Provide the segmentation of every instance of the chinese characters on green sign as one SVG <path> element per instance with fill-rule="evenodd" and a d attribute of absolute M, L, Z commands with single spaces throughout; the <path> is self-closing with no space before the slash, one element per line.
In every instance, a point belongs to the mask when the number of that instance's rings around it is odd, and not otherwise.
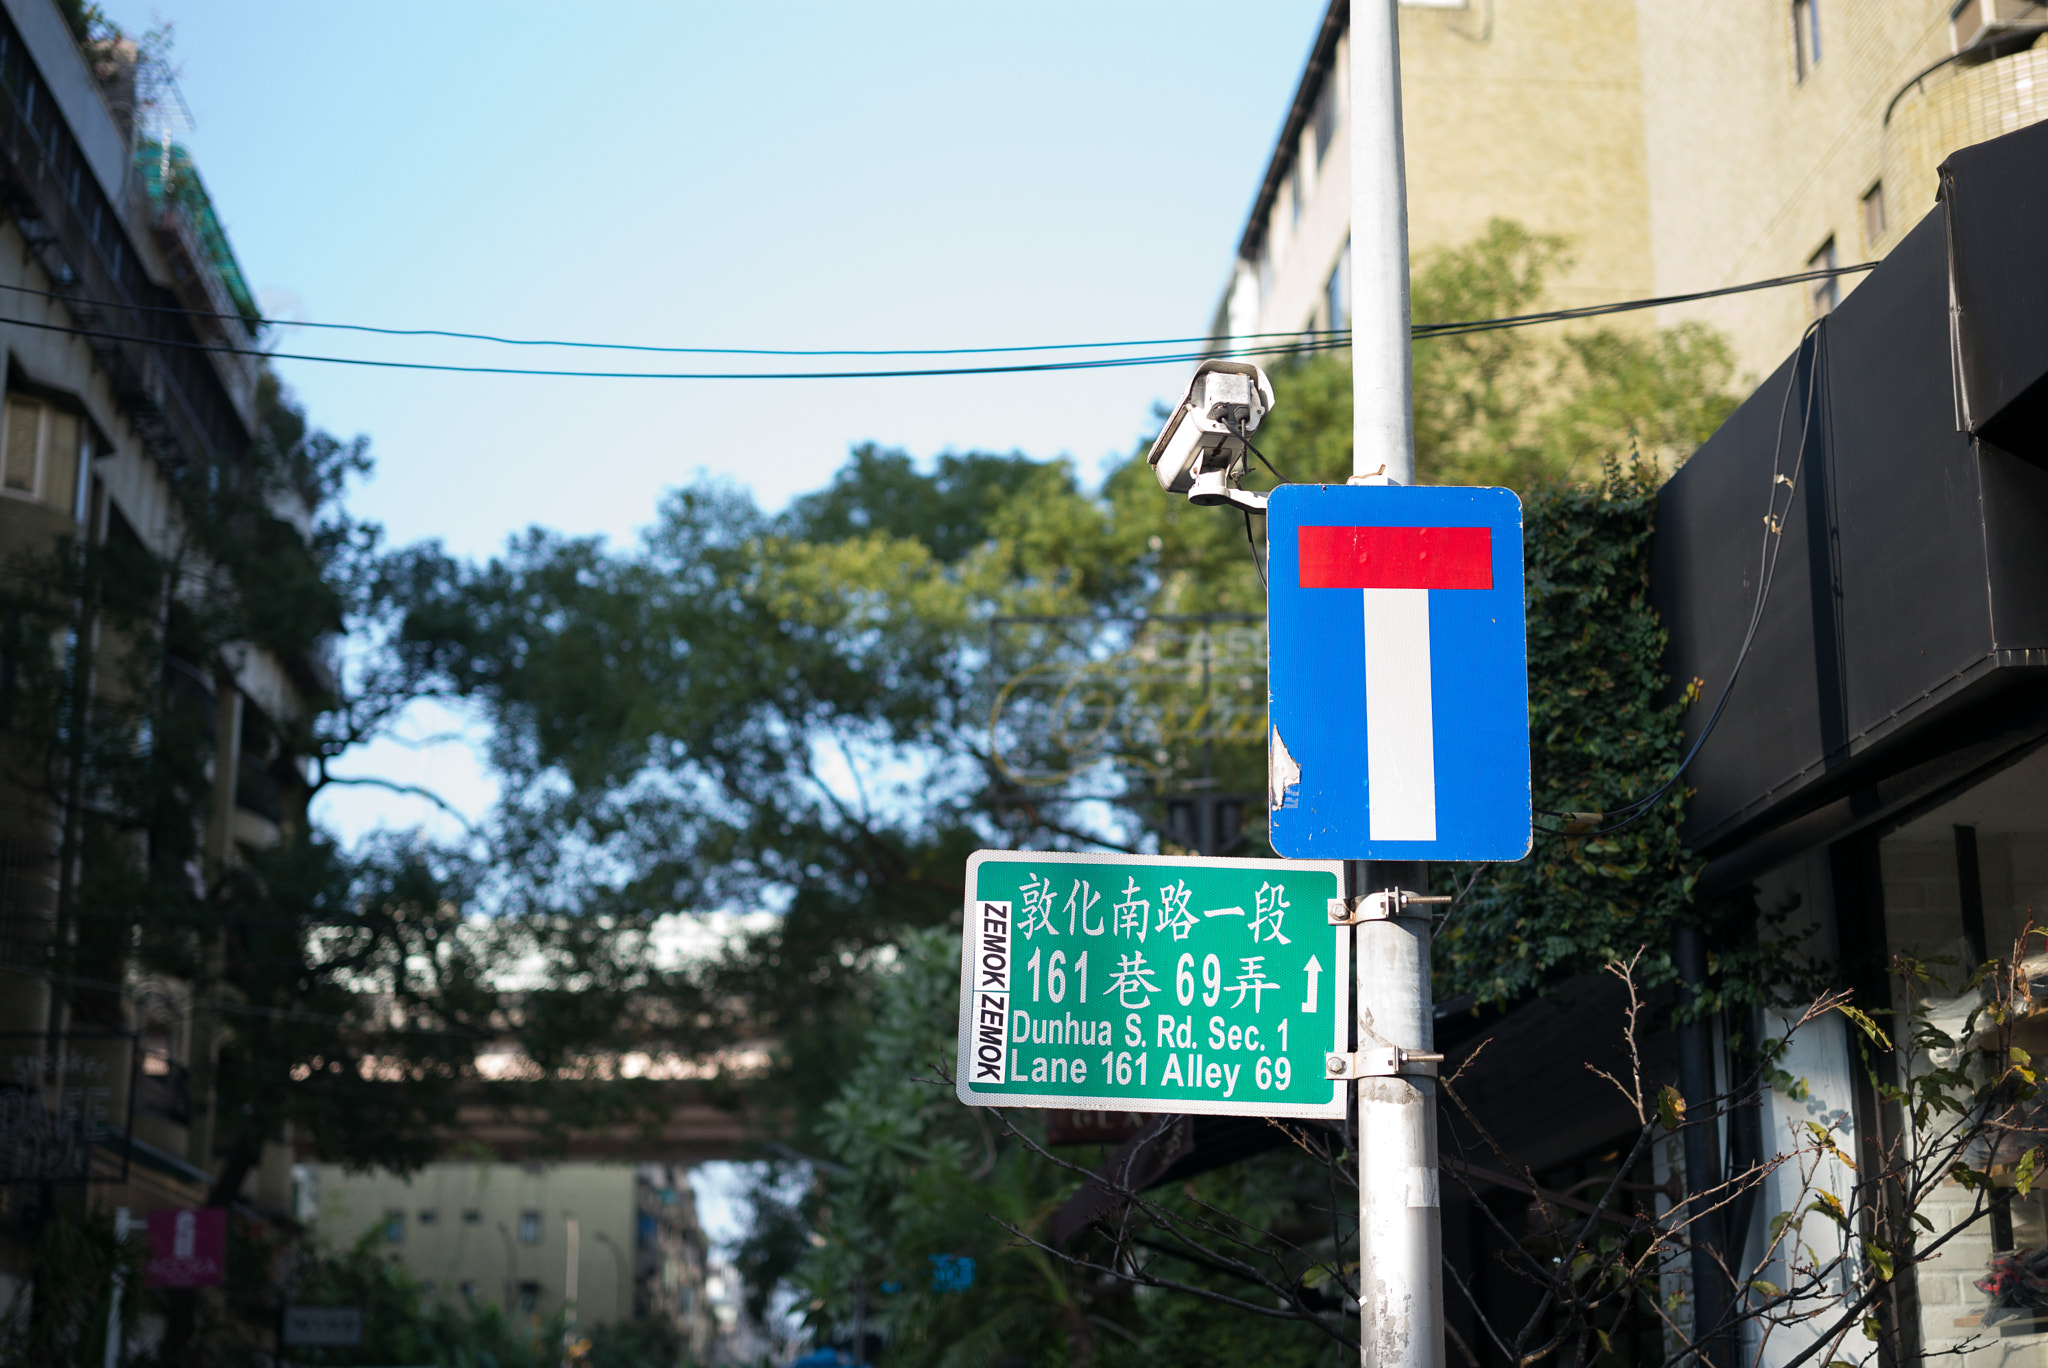
<path fill-rule="evenodd" d="M 1344 1093 L 1325 1073 L 1325 1054 L 1347 1048 L 1349 939 L 1327 921 L 1327 902 L 1340 894 L 1337 863 L 982 852 L 968 861 L 958 1094 L 970 1104 L 1307 1117 L 1343 1115 Z"/>

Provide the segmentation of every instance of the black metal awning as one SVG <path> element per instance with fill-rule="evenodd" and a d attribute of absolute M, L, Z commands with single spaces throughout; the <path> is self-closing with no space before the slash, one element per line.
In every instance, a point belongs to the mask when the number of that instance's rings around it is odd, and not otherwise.
<path fill-rule="evenodd" d="M 1708 886 L 1736 884 L 1773 862 L 1894 815 L 2013 757 L 2048 734 L 2048 257 L 2039 248 L 2048 195 L 2048 127 L 2036 127 L 1958 153 L 1943 166 L 1943 200 L 1667 484 L 1660 498 L 1652 592 L 1671 638 L 1666 658 L 1673 681 L 1703 680 L 1703 699 L 1687 716 L 1690 744 L 1734 669 L 1763 582 L 1770 592 L 1724 714 L 1689 772 L 1688 843 L 1714 858 Z M 1773 573 L 1768 517 L 1783 528 Z"/>

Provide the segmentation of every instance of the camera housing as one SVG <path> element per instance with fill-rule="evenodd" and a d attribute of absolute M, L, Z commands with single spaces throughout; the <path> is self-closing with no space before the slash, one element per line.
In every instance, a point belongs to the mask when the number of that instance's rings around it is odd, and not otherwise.
<path fill-rule="evenodd" d="M 1269 379 L 1256 363 L 1214 358 L 1200 363 L 1181 402 L 1146 457 L 1164 491 L 1186 494 L 1191 503 L 1203 506 L 1234 506 L 1258 513 L 1264 511 L 1266 496 L 1236 488 L 1245 471 L 1248 439 L 1274 405 L 1274 392 Z"/>

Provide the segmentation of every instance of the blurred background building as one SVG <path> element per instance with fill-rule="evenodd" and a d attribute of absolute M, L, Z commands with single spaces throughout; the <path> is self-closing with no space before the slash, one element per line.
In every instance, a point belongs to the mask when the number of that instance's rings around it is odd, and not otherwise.
<path fill-rule="evenodd" d="M 343 1249 L 362 1241 L 405 1264 L 429 1297 L 497 1303 L 537 1324 L 572 1303 L 577 1324 L 583 1328 L 629 1319 L 664 1318 L 682 1330 L 692 1361 L 706 1361 L 721 1330 L 719 1311 L 708 1295 L 711 1252 L 683 1167 L 667 1164 L 567 1160 L 544 1163 L 435 1162 L 406 1179 L 387 1172 L 351 1173 L 335 1165 L 300 1165 L 299 1212 L 329 1244 Z"/>

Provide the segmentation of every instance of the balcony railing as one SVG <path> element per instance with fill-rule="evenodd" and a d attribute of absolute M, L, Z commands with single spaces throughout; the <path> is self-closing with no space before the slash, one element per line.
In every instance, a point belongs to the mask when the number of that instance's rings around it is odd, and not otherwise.
<path fill-rule="evenodd" d="M 155 458 L 173 463 L 209 454 L 234 455 L 246 448 L 249 433 L 221 376 L 186 320 L 176 312 L 178 298 L 151 281 L 129 242 L 121 215 L 101 188 L 17 31 L 0 11 L 0 206 L 9 211 L 66 298 L 66 307 L 110 377 L 126 411 Z"/>
<path fill-rule="evenodd" d="M 1887 108 L 1884 125 L 1884 182 L 1892 222 L 1910 226 L 1935 204 L 1938 166 L 1952 152 L 2048 119 L 2048 41 L 2048 26 L 2028 26 L 1991 32 L 1967 49 L 1921 72 L 1901 88 Z"/>

